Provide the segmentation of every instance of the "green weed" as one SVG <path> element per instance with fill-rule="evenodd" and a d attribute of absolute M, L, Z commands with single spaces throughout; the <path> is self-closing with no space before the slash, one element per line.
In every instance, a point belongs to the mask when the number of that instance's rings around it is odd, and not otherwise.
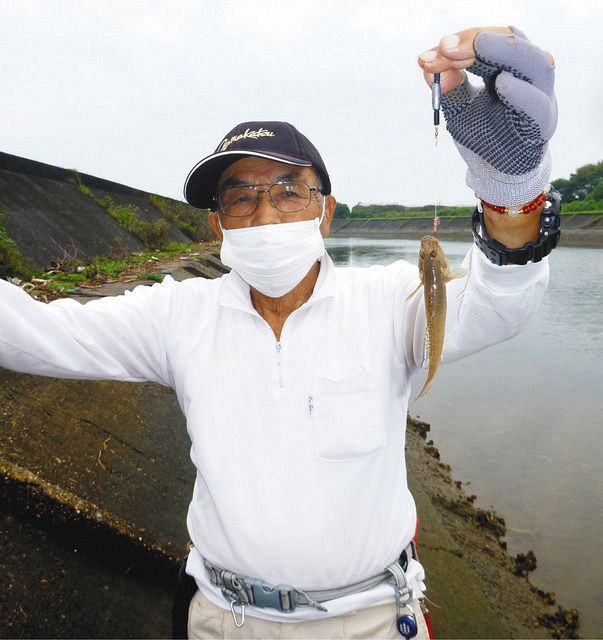
<path fill-rule="evenodd" d="M 96 197 L 90 189 L 83 183 L 79 174 L 76 170 L 72 170 L 75 182 L 80 192 L 90 198 L 116 220 L 120 226 L 139 238 L 148 249 L 162 249 L 166 247 L 169 230 L 169 224 L 164 220 L 160 219 L 147 222 L 139 217 L 137 207 L 131 204 L 119 205 L 115 204 L 110 196 Z"/>
<path fill-rule="evenodd" d="M 213 230 L 210 225 L 207 218 L 208 213 L 207 210 L 200 210 L 185 203 L 176 201 L 153 194 L 149 196 L 149 201 L 152 206 L 158 210 L 165 219 L 170 221 L 174 224 L 188 237 L 196 242 L 204 242 L 212 240 L 214 236 Z"/>
<path fill-rule="evenodd" d="M 0 212 L 0 278 L 15 277 L 26 280 L 39 275 L 39 270 L 36 269 L 32 262 L 21 253 L 14 242 L 9 236 L 4 226 L 6 215 Z"/>

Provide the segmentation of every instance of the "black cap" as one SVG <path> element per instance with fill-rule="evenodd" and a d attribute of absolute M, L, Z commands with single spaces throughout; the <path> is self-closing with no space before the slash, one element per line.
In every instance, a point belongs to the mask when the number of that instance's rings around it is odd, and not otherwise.
<path fill-rule="evenodd" d="M 323 194 L 331 194 L 331 185 L 329 176 L 323 161 L 318 151 L 308 139 L 289 123 L 274 121 L 241 123 L 231 130 L 220 143 L 213 154 L 201 160 L 190 172 L 184 185 L 184 197 L 190 205 L 200 208 L 211 208 L 213 204 L 212 197 L 216 194 L 217 184 L 222 173 L 229 165 L 245 156 L 256 156 L 299 166 L 313 167 L 317 172 L 321 180 Z"/>

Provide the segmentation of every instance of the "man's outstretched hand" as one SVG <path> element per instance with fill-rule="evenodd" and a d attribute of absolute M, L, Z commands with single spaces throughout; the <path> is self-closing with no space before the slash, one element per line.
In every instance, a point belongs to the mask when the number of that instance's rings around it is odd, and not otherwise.
<path fill-rule="evenodd" d="M 422 53 L 418 59 L 418 64 L 423 70 L 425 79 L 430 87 L 433 82 L 433 73 L 441 73 L 441 79 L 442 93 L 445 94 L 450 92 L 463 82 L 465 75 L 462 70 L 467 68 L 475 62 L 476 55 L 475 44 L 476 36 L 481 32 L 505 35 L 511 35 L 513 30 L 509 27 L 474 27 L 443 37 L 438 45 Z M 545 52 L 549 66 L 554 67 L 554 58 L 549 52 Z"/>
<path fill-rule="evenodd" d="M 443 37 L 438 45 L 420 55 L 418 61 L 428 85 L 433 84 L 433 73 L 441 73 L 442 106 L 448 130 L 468 167 L 467 183 L 481 199 L 492 204 L 506 206 L 526 204 L 540 194 L 549 182 L 551 164 L 548 142 L 554 133 L 557 122 L 557 105 L 554 92 L 554 60 L 551 54 L 532 44 L 524 33 L 514 27 L 476 27 Z M 484 87 L 478 87 L 471 84 L 465 70 L 484 79 Z M 512 225 L 517 230 L 529 221 L 520 216 Z M 525 235 L 512 241 L 518 243 Z M 535 221 L 532 228 L 538 229 Z"/>

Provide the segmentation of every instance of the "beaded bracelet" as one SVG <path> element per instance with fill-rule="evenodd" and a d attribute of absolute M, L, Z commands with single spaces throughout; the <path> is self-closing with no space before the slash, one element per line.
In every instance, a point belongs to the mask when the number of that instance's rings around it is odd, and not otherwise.
<path fill-rule="evenodd" d="M 517 206 L 512 206 L 508 207 L 491 204 L 485 201 L 480 199 L 481 206 L 485 206 L 489 209 L 501 214 L 507 213 L 512 218 L 518 217 L 521 214 L 527 214 L 533 212 L 544 203 L 547 197 L 547 191 L 545 190 L 530 202 L 521 207 Z"/>

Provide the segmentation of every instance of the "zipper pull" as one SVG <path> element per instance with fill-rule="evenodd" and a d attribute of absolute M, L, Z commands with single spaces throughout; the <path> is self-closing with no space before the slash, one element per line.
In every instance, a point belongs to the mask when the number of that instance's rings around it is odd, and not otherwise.
<path fill-rule="evenodd" d="M 312 416 L 314 407 L 313 403 L 313 399 L 310 395 L 308 398 L 308 405 L 309 415 Z"/>

